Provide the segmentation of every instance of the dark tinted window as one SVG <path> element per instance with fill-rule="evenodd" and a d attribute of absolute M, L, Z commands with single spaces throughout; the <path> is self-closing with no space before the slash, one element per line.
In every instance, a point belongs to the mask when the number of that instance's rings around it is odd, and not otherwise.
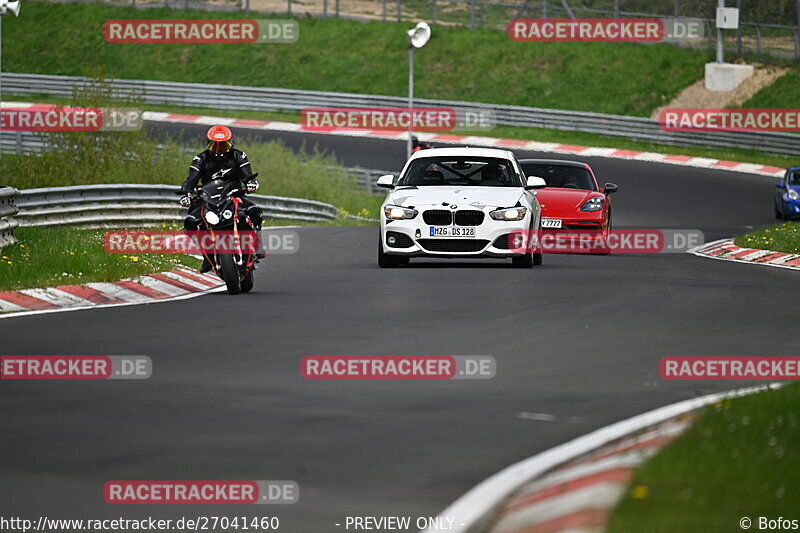
<path fill-rule="evenodd" d="M 522 168 L 527 178 L 528 177 L 536 176 L 544 179 L 548 187 L 581 189 L 586 190 L 596 190 L 596 184 L 589 170 L 583 167 L 567 165 L 534 163 L 526 164 L 522 163 Z"/>
<path fill-rule="evenodd" d="M 515 172 L 509 161 L 502 159 L 475 157 L 456 158 L 450 157 L 429 158 L 419 159 L 412 162 L 403 178 L 398 182 L 398 186 L 483 186 L 506 187 L 522 187 L 522 181 Z"/>

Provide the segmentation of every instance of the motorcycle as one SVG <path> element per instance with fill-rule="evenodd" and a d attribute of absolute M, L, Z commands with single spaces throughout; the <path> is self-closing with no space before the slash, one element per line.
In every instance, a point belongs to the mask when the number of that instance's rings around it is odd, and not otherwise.
<path fill-rule="evenodd" d="M 233 180 L 214 179 L 208 183 L 198 187 L 192 195 L 194 199 L 199 197 L 202 202 L 200 214 L 205 227 L 201 228 L 202 245 L 200 245 L 201 252 L 211 265 L 214 271 L 225 283 L 229 294 L 247 293 L 252 290 L 254 283 L 253 271 L 258 260 L 255 253 L 258 235 L 254 225 L 242 208 L 241 196 L 246 190 L 239 181 Z M 252 246 L 242 246 L 243 242 L 250 242 Z M 258 172 L 250 178 L 258 177 Z M 220 247 L 222 240 L 226 243 Z"/>

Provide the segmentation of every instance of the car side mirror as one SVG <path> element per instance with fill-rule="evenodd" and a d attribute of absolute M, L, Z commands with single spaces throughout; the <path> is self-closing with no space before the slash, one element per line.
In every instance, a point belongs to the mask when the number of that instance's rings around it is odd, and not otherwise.
<path fill-rule="evenodd" d="M 604 187 L 603 188 L 603 193 L 606 194 L 611 194 L 617 192 L 619 189 L 618 185 L 617 185 L 613 183 L 605 183 Z"/>
<path fill-rule="evenodd" d="M 376 184 L 379 187 L 390 189 L 394 189 L 394 182 L 395 176 L 390 174 L 391 175 L 384 175 L 379 177 Z"/>
<path fill-rule="evenodd" d="M 543 178 L 535 176 L 531 176 L 527 178 L 525 189 L 526 190 L 539 189 L 546 188 L 547 184 Z"/>
<path fill-rule="evenodd" d="M 776 183 L 776 188 L 781 189 L 785 189 L 786 187 L 783 181 L 780 181 Z"/>

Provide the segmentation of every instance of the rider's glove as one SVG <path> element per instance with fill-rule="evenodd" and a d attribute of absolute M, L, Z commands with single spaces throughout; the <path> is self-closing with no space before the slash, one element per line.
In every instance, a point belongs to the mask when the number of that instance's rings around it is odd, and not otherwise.
<path fill-rule="evenodd" d="M 246 187 L 247 185 L 247 191 L 251 193 L 257 191 L 260 185 L 257 179 L 252 179 L 247 182 Z"/>
<path fill-rule="evenodd" d="M 179 202 L 182 207 L 186 207 L 190 206 L 191 202 L 191 199 L 189 195 L 185 195 L 181 197 Z"/>

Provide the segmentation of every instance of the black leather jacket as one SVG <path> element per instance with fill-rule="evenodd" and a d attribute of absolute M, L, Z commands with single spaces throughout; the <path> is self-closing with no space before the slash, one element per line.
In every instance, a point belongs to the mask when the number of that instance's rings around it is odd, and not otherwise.
<path fill-rule="evenodd" d="M 249 160 L 244 152 L 233 148 L 227 154 L 218 157 L 207 150 L 202 152 L 193 158 L 188 175 L 181 188 L 181 192 L 188 193 L 194 190 L 199 184 L 204 185 L 214 179 L 221 178 L 225 180 L 240 180 L 246 183 L 253 174 Z"/>

